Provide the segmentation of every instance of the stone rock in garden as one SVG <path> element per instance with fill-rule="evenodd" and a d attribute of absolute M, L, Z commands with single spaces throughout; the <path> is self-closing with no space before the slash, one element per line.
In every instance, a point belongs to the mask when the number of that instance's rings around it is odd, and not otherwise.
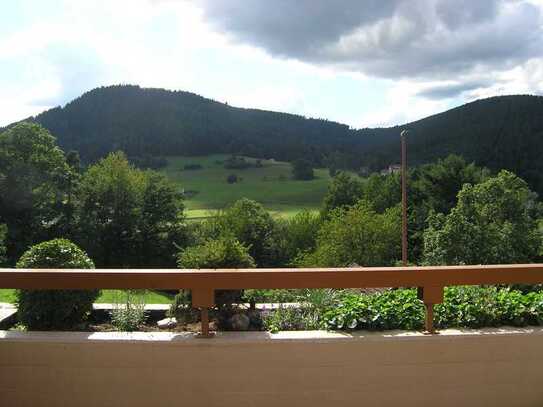
<path fill-rule="evenodd" d="M 164 318 L 166 319 L 159 320 L 157 323 L 158 327 L 161 328 L 172 328 L 176 326 L 177 324 L 177 320 L 174 318 Z"/>
<path fill-rule="evenodd" d="M 250 320 L 248 316 L 240 313 L 241 314 L 236 314 L 232 316 L 229 320 L 230 329 L 235 330 L 241 331 L 245 331 L 248 330 L 250 324 Z"/>

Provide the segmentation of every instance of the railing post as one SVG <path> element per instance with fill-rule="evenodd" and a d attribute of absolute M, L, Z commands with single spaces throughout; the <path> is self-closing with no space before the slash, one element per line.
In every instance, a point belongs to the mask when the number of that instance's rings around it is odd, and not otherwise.
<path fill-rule="evenodd" d="M 438 304 L 443 302 L 444 292 L 444 288 L 441 286 L 426 286 L 418 288 L 418 298 L 422 300 L 424 304 L 425 308 L 425 334 L 436 334 L 434 323 L 434 305 Z"/>
<path fill-rule="evenodd" d="M 201 329 L 199 337 L 204 338 L 208 338 L 213 337 L 214 334 L 210 332 L 209 327 L 209 308 L 212 308 L 214 305 L 214 289 L 192 289 L 192 304 L 193 308 L 199 308 L 201 315 Z"/>
<path fill-rule="evenodd" d="M 202 308 L 200 309 L 201 315 L 201 330 L 200 335 L 201 337 L 205 337 L 207 338 L 211 336 L 209 332 L 209 315 L 208 308 Z"/>
<path fill-rule="evenodd" d="M 434 304 L 430 303 L 425 303 L 425 329 L 424 333 L 427 334 L 435 334 L 434 321 L 434 317 L 433 308 Z"/>

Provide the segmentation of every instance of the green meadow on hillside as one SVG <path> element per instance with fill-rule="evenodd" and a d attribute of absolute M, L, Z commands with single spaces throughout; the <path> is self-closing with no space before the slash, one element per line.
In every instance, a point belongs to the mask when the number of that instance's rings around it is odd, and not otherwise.
<path fill-rule="evenodd" d="M 303 209 L 318 210 L 327 189 L 330 177 L 327 169 L 315 169 L 315 179 L 310 181 L 300 181 L 292 179 L 291 164 L 272 160 L 261 160 L 262 167 L 258 168 L 254 167 L 243 169 L 224 169 L 224 161 L 231 156 L 225 155 L 211 155 L 202 157 L 168 157 L 168 166 L 161 171 L 182 187 L 187 197 L 185 201 L 188 218 L 198 218 L 210 216 L 215 211 L 225 208 L 237 200 L 244 197 L 255 200 L 263 204 L 270 212 L 283 216 L 291 216 Z M 235 173 L 240 181 L 233 184 L 227 183 L 227 176 Z M 186 165 L 201 165 L 201 169 L 184 169 Z M 246 158 L 250 162 L 255 163 L 256 159 Z"/>

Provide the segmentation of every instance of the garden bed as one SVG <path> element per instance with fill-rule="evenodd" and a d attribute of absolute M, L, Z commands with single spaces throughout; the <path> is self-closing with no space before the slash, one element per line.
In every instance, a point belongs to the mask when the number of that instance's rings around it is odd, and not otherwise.
<path fill-rule="evenodd" d="M 332 330 L 347 331 L 368 330 L 379 331 L 399 329 L 416 331 L 424 328 L 424 306 L 417 296 L 415 289 L 385 289 L 369 293 L 358 290 L 329 290 L 263 291 L 256 292 L 248 290 L 244 295 L 251 300 L 267 300 L 277 298 L 283 301 L 293 301 L 297 302 L 257 304 L 253 310 L 249 304 L 225 306 L 210 310 L 210 329 L 216 331 L 249 331 Z M 453 287 L 445 289 L 444 303 L 435 305 L 435 324 L 438 329 L 513 326 L 523 327 L 543 325 L 543 292 L 537 287 L 525 287 L 519 290 L 508 287 Z M 87 321 L 79 324 L 70 329 L 91 332 L 130 331 L 156 332 L 160 331 L 183 332 L 196 332 L 200 330 L 199 312 L 191 309 L 185 297 L 171 305 L 144 305 L 140 303 L 112 304 L 95 304 L 94 309 Z M 12 329 L 22 329 L 20 325 L 12 324 Z"/>

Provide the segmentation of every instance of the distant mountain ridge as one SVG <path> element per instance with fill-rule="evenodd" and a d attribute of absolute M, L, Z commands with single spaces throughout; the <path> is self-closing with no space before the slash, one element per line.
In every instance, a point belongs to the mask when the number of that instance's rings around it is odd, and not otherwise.
<path fill-rule="evenodd" d="M 142 88 L 130 85 L 119 85 L 93 89 L 65 106 L 48 110 L 31 119 L 41 124 L 52 132 L 65 150 L 77 149 L 85 161 L 92 161 L 112 151 L 122 149 L 130 156 L 153 155 L 204 155 L 214 153 L 233 153 L 288 161 L 304 157 L 319 165 L 356 169 L 364 167 L 376 170 L 399 161 L 399 134 L 402 129 L 409 128 L 408 157 L 411 164 L 423 163 L 454 153 L 462 155 L 469 160 L 493 169 L 508 168 L 528 180 L 537 191 L 543 192 L 543 97 L 524 95 L 494 97 L 473 102 L 405 125 L 386 128 L 354 130 L 343 124 L 284 113 L 234 107 L 187 92 Z"/>

